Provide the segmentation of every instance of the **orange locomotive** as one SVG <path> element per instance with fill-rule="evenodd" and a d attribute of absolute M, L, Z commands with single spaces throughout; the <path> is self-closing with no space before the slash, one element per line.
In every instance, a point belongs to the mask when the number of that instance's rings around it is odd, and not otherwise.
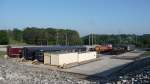
<path fill-rule="evenodd" d="M 108 52 L 112 50 L 112 45 L 110 44 L 106 44 L 108 45 L 97 45 L 95 48 L 95 50 L 98 52 L 96 53 Z"/>

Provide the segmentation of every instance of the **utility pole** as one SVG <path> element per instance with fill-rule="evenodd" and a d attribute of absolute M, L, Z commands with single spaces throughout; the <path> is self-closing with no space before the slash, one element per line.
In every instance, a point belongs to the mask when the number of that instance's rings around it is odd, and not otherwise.
<path fill-rule="evenodd" d="M 67 42 L 68 37 L 67 39 L 67 32 L 65 36 L 66 38 L 66 42 L 65 40 L 66 45 L 68 45 Z"/>
<path fill-rule="evenodd" d="M 89 46 L 90 44 L 90 34 L 89 36 Z"/>
<path fill-rule="evenodd" d="M 59 37 L 58 35 L 59 35 L 57 30 L 56 37 L 56 45 L 58 45 L 58 41 Z"/>
<path fill-rule="evenodd" d="M 92 46 L 93 44 L 93 33 L 91 34 L 92 38 Z"/>
<path fill-rule="evenodd" d="M 96 38 L 97 40 L 96 35 L 94 35 L 94 40 L 96 45 L 97 43 Z"/>
<path fill-rule="evenodd" d="M 137 34 L 136 36 L 136 40 L 135 44 L 137 45 Z"/>
<path fill-rule="evenodd" d="M 48 40 L 46 40 L 46 44 L 48 47 Z"/>
<path fill-rule="evenodd" d="M 118 33 L 119 37 L 119 42 L 117 43 L 121 44 L 122 41 L 121 36 L 121 29 L 119 27 L 118 31 L 119 35 Z"/>

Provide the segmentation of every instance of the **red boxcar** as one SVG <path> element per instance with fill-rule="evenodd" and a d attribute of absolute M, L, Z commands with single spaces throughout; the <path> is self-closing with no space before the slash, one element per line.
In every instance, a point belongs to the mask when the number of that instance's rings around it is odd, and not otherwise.
<path fill-rule="evenodd" d="M 17 58 L 18 57 L 22 57 L 22 49 L 24 48 L 16 47 L 7 47 L 7 55 L 10 57 Z"/>

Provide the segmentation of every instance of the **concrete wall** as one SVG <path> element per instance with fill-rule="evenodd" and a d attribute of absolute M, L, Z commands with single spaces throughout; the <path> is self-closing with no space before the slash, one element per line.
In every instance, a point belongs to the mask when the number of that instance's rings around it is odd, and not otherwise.
<path fill-rule="evenodd" d="M 57 54 L 51 54 L 51 65 L 59 65 L 59 55 Z"/>
<path fill-rule="evenodd" d="M 49 53 L 44 53 L 44 64 L 51 64 L 51 54 Z"/>
<path fill-rule="evenodd" d="M 64 54 L 59 54 L 59 65 L 62 65 L 72 63 L 77 62 L 77 55 L 79 54 L 75 53 L 66 53 Z"/>
<path fill-rule="evenodd" d="M 96 57 L 96 52 L 86 52 L 84 53 L 79 53 L 78 56 L 78 62 L 80 62 L 88 60 L 95 59 Z"/>

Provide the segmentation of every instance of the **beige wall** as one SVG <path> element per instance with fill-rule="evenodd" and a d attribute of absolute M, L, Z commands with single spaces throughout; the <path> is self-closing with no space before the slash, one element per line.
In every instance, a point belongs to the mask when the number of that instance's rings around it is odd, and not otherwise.
<path fill-rule="evenodd" d="M 87 52 L 85 53 L 79 53 L 78 56 L 78 62 L 80 62 L 88 60 L 95 59 L 96 57 L 96 52 Z"/>
<path fill-rule="evenodd" d="M 57 54 L 51 54 L 51 65 L 59 65 L 59 55 Z"/>
<path fill-rule="evenodd" d="M 50 53 L 44 53 L 44 64 L 51 64 L 51 58 Z"/>
<path fill-rule="evenodd" d="M 62 65 L 72 63 L 77 62 L 77 53 L 66 53 L 64 54 L 59 54 L 59 65 Z"/>

